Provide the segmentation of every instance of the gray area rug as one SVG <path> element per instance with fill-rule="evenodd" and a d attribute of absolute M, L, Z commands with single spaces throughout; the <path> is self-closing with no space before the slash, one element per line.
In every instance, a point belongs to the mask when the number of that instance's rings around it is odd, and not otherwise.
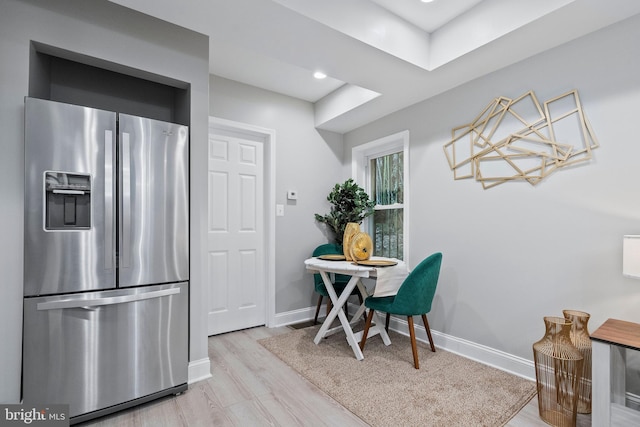
<path fill-rule="evenodd" d="M 262 345 L 307 379 L 371 426 L 504 426 L 535 394 L 535 382 L 530 381 L 440 349 L 433 353 L 422 343 L 418 344 L 420 370 L 414 370 L 410 341 L 408 337 L 390 331 L 392 344 L 386 348 L 379 336 L 370 337 L 364 350 L 365 360 L 357 361 L 342 332 L 322 340 L 318 346 L 312 341 L 320 326 L 315 326 L 260 340 Z"/>

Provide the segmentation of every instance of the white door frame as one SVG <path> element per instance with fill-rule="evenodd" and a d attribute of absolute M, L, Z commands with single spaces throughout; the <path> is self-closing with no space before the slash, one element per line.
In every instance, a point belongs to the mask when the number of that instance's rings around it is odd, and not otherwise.
<path fill-rule="evenodd" d="M 275 323 L 275 142 L 275 130 L 211 116 L 209 116 L 209 134 L 216 133 L 230 134 L 242 138 L 249 138 L 253 140 L 258 140 L 264 142 L 264 204 L 265 256 L 265 274 L 267 288 L 265 293 L 266 321 L 266 327 L 272 327 Z M 205 258 L 203 265 L 206 265 L 206 251 L 201 255 Z M 210 290 L 207 285 L 207 295 Z"/>

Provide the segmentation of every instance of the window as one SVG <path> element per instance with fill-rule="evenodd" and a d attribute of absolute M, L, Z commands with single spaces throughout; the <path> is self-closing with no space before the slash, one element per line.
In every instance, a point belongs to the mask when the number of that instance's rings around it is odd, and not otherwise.
<path fill-rule="evenodd" d="M 376 204 L 372 222 L 370 226 L 372 239 L 374 244 L 374 255 L 403 259 L 403 235 L 404 213 L 403 170 L 403 152 L 401 151 L 378 157 L 370 158 L 369 167 L 371 188 L 370 195 Z"/>
<path fill-rule="evenodd" d="M 407 218 L 408 208 L 408 152 L 409 132 L 406 131 L 352 148 L 352 164 L 354 179 L 365 189 L 376 204 L 374 214 L 365 220 L 363 228 L 371 235 L 374 245 L 374 255 L 404 259 L 408 259 L 408 235 L 407 230 L 408 222 Z"/>

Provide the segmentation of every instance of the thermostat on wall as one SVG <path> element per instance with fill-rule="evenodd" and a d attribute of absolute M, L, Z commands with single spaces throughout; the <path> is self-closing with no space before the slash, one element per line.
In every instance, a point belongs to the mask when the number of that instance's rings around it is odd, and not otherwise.
<path fill-rule="evenodd" d="M 298 194 L 296 190 L 288 190 L 287 195 L 287 199 L 290 200 L 297 200 L 297 194 Z"/>

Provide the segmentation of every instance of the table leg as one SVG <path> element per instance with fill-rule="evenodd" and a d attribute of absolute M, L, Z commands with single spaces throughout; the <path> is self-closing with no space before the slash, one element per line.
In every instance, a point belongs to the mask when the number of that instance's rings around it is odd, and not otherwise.
<path fill-rule="evenodd" d="M 330 297 L 333 302 L 333 308 L 324 321 L 314 340 L 314 344 L 318 345 L 337 316 L 338 317 L 347 337 L 347 339 L 357 359 L 361 361 L 364 357 L 359 347 L 359 343 L 357 342 L 350 324 L 342 308 L 346 302 L 352 291 L 359 281 L 359 277 L 352 276 L 339 298 L 328 275 L 325 271 L 319 271 L 324 282 Z"/>
<path fill-rule="evenodd" d="M 357 285 L 359 291 L 362 296 L 363 300 L 363 302 L 353 316 L 351 322 L 352 325 L 358 322 L 360 318 L 363 314 L 366 308 L 365 309 L 364 300 L 369 296 L 365 286 L 364 285 L 361 280 L 358 280 Z"/>
<path fill-rule="evenodd" d="M 368 335 L 370 337 L 375 335 L 380 334 L 384 344 L 388 346 L 391 342 L 387 332 L 380 322 L 379 316 L 375 312 L 374 314 L 372 324 L 373 322 L 374 326 L 370 328 Z M 363 302 L 352 318 L 351 324 L 355 324 L 359 321 L 359 317 L 363 314 L 366 308 Z M 359 290 L 365 301 L 369 295 L 365 287 L 360 279 L 357 284 Z M 359 332 L 354 334 L 355 338 L 359 343 L 361 341 L 363 334 L 362 330 Z"/>
<path fill-rule="evenodd" d="M 373 317 L 372 322 L 375 322 L 376 325 L 379 330 L 379 333 L 382 339 L 384 344 L 388 347 L 391 343 L 390 339 L 382 321 L 380 319 L 375 309 Z"/>
<path fill-rule="evenodd" d="M 372 320 L 372 325 L 369 330 L 368 335 L 368 339 L 375 335 L 380 334 L 384 344 L 387 346 L 391 344 L 390 338 L 384 326 L 380 321 L 378 314 L 375 311 Z M 363 334 L 363 331 L 360 331 L 354 334 L 357 341 L 361 342 Z"/>
<path fill-rule="evenodd" d="M 592 422 L 594 426 L 599 426 L 606 427 L 610 426 L 611 418 L 611 349 L 609 344 L 596 341 L 592 341 Z"/>
<path fill-rule="evenodd" d="M 626 395 L 626 349 L 621 346 L 612 346 L 610 348 L 610 367 L 611 376 L 610 380 L 611 386 L 611 402 L 625 407 Z"/>

